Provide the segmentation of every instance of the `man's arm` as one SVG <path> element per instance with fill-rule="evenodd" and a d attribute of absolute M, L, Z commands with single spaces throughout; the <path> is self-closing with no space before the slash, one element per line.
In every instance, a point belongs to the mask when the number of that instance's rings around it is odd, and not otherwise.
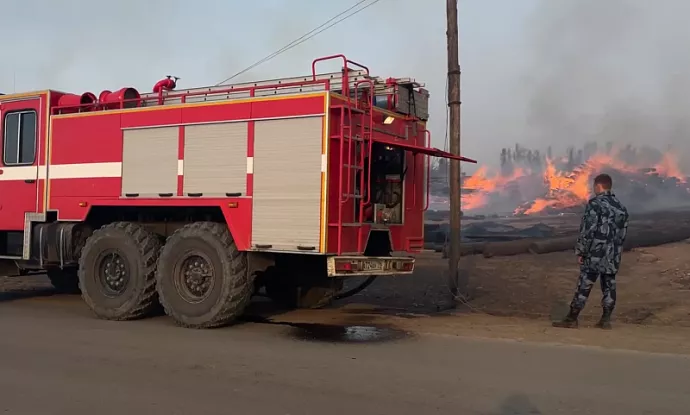
<path fill-rule="evenodd" d="M 621 232 L 621 244 L 624 242 L 627 235 L 628 226 L 629 222 L 629 215 L 626 210 L 626 214 L 623 228 Z"/>
<path fill-rule="evenodd" d="M 583 257 L 587 257 L 591 246 L 598 221 L 598 212 L 593 202 L 587 204 L 580 226 L 579 233 L 575 248 L 576 255 Z"/>

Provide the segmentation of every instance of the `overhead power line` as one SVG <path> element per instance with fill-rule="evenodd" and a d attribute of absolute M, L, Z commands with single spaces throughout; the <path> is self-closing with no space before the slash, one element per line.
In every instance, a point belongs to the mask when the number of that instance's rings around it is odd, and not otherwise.
<path fill-rule="evenodd" d="M 348 19 L 379 2 L 381 0 L 359 0 L 358 2 L 334 16 L 320 25 L 313 29 L 274 52 L 257 61 L 251 65 L 216 84 L 216 86 L 223 84 L 239 76 L 264 63 L 289 50 L 313 38 L 323 32 Z M 372 1 L 368 4 L 364 5 L 367 1 Z"/>

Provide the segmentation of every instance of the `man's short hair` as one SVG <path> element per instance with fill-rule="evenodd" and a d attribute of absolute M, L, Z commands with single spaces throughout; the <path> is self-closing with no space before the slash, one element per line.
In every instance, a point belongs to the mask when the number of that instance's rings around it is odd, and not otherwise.
<path fill-rule="evenodd" d="M 610 190 L 612 187 L 612 179 L 610 175 L 606 174 L 601 174 L 597 176 L 596 176 L 594 180 L 594 185 L 600 184 L 605 190 Z"/>

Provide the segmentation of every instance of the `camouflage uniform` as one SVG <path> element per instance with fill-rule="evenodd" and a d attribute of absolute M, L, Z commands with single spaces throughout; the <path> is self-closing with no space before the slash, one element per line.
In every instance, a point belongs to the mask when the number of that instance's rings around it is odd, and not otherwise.
<path fill-rule="evenodd" d="M 579 236 L 576 243 L 575 253 L 584 260 L 580 267 L 580 274 L 576 291 L 570 306 L 570 313 L 564 322 L 576 323 L 577 317 L 586 304 L 587 299 L 596 280 L 600 279 L 602 294 L 602 304 L 603 314 L 598 326 L 610 326 L 610 317 L 615 307 L 616 299 L 616 275 L 620 266 L 624 240 L 626 236 L 629 216 L 627 210 L 611 191 L 605 191 L 590 199 L 587 205 L 581 222 Z"/>

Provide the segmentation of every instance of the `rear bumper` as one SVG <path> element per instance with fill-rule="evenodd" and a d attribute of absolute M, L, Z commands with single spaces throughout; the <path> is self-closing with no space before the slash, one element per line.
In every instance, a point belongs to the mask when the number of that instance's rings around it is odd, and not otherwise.
<path fill-rule="evenodd" d="M 415 259 L 411 257 L 381 257 L 359 256 L 333 256 L 328 258 L 327 263 L 327 268 L 328 276 L 332 277 L 377 276 L 384 276 L 407 275 L 414 273 Z"/>

